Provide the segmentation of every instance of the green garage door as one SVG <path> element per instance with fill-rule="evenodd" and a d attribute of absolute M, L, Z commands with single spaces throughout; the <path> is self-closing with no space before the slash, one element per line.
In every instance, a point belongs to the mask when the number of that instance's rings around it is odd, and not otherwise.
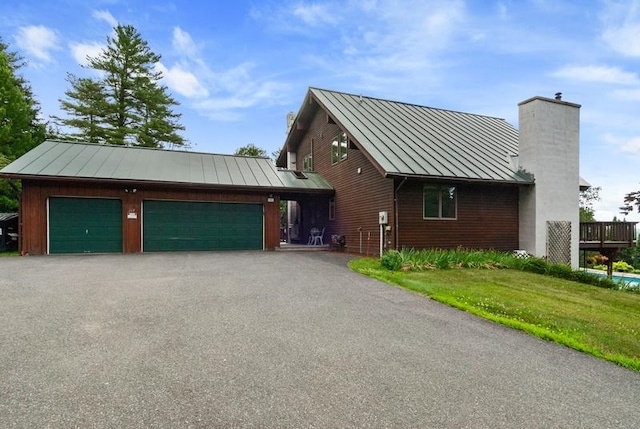
<path fill-rule="evenodd" d="M 49 253 L 105 253 L 122 252 L 122 209 L 120 200 L 111 199 L 73 198 L 51 197 L 49 201 Z"/>
<path fill-rule="evenodd" d="M 196 202 L 155 201 L 145 201 L 143 211 L 143 252 L 156 251 L 219 250 L 263 250 L 263 206 L 258 204 Z"/>

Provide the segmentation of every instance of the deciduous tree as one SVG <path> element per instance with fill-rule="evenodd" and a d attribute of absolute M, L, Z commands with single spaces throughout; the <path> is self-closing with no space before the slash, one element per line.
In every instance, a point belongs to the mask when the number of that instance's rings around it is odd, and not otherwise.
<path fill-rule="evenodd" d="M 592 187 L 580 192 L 579 199 L 580 221 L 583 222 L 591 222 L 595 221 L 595 211 L 593 207 L 594 203 L 601 200 L 600 193 L 602 187 Z"/>
<path fill-rule="evenodd" d="M 45 135 L 45 125 L 38 119 L 39 107 L 26 80 L 18 74 L 18 70 L 24 65 L 23 59 L 15 53 L 9 51 L 8 45 L 0 39 L 0 169 L 44 141 Z M 11 212 L 18 210 L 19 183 L 0 179 L 0 212 Z"/>
<path fill-rule="evenodd" d="M 234 155 L 241 156 L 266 157 L 268 157 L 266 150 L 263 149 L 256 146 L 252 143 L 247 145 L 239 148 L 235 151 Z"/>

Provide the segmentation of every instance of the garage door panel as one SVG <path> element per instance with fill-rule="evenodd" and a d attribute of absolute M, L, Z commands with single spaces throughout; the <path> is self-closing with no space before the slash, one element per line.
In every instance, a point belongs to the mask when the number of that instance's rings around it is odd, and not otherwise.
<path fill-rule="evenodd" d="M 120 200 L 112 199 L 53 197 L 49 199 L 49 253 L 115 253 L 122 252 L 122 205 Z"/>
<path fill-rule="evenodd" d="M 143 233 L 144 251 L 226 250 L 261 250 L 263 246 L 263 209 L 261 204 L 222 203 L 216 202 L 196 202 L 152 201 L 144 201 L 143 222 Z"/>

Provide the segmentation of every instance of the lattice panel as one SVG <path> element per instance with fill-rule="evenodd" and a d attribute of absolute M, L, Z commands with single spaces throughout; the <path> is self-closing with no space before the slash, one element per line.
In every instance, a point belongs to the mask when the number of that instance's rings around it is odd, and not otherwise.
<path fill-rule="evenodd" d="M 547 221 L 547 260 L 551 263 L 571 264 L 571 222 L 567 221 Z"/>

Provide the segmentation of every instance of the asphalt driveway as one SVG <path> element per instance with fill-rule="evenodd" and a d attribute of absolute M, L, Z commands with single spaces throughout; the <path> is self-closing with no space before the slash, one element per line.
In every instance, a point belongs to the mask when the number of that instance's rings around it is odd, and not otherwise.
<path fill-rule="evenodd" d="M 334 253 L 233 252 L 209 253 L 28 257 L 0 258 L 0 428 L 523 428 L 640 428 L 640 374 L 474 317 L 405 291 L 355 274 L 346 267 L 347 256 Z"/>

